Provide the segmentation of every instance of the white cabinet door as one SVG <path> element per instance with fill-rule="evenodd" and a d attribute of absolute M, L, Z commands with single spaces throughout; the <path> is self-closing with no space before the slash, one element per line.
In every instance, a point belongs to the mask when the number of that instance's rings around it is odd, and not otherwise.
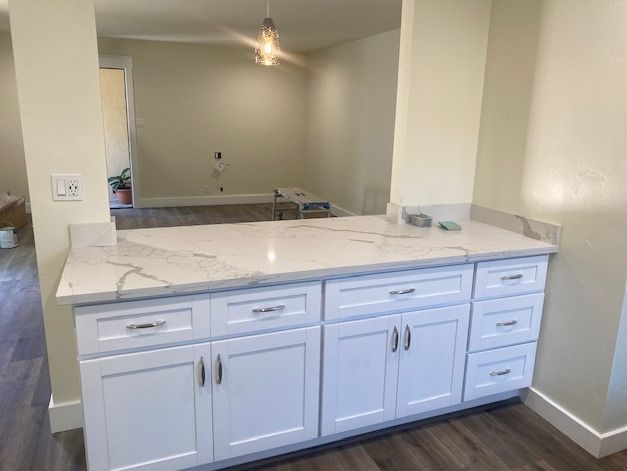
<path fill-rule="evenodd" d="M 322 406 L 322 421 L 321 430 L 323 436 L 358 428 L 394 419 L 396 411 L 396 393 L 400 344 L 400 315 L 377 318 L 324 326 L 324 332 Z"/>
<path fill-rule="evenodd" d="M 318 434 L 320 362 L 320 326 L 283 332 L 264 334 L 212 343 L 214 426 L 216 431 L 214 445 L 215 459 L 220 460 L 274 448 L 315 438 Z"/>
<path fill-rule="evenodd" d="M 462 393 L 466 344 L 467 341 L 470 305 L 466 304 L 405 314 L 402 317 L 402 325 L 397 406 L 397 418 L 417 414 L 460 403 Z"/>
<path fill-rule="evenodd" d="M 210 347 L 208 343 L 196 346 L 187 346 L 84 361 L 80 362 L 88 466 L 91 471 L 118 469 L 148 470 L 161 469 L 181 469 L 213 461 L 213 446 L 211 412 L 211 394 Z"/>

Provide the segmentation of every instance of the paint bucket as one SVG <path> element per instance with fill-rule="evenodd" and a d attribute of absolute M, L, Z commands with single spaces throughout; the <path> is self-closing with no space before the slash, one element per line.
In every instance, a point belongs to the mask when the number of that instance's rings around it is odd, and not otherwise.
<path fill-rule="evenodd" d="M 8 249 L 17 247 L 19 245 L 18 240 L 17 228 L 13 227 L 9 226 L 10 227 L 4 227 L 0 228 L 0 249 Z"/>

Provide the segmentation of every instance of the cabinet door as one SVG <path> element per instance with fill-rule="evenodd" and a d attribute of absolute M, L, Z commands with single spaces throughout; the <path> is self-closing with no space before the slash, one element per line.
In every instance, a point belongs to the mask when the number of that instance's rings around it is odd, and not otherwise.
<path fill-rule="evenodd" d="M 90 471 L 117 469 L 149 470 L 156 469 L 179 469 L 210 462 L 213 458 L 213 445 L 211 415 L 211 393 L 210 348 L 209 344 L 196 345 L 122 355 L 94 360 L 82 361 L 80 365 L 87 457 Z M 203 364 L 205 383 L 203 387 Z"/>
<path fill-rule="evenodd" d="M 214 427 L 217 431 L 214 444 L 215 459 L 219 460 L 274 448 L 314 438 L 318 435 L 319 390 L 320 370 L 320 326 L 221 341 L 212 343 Z"/>
<path fill-rule="evenodd" d="M 324 326 L 322 409 L 322 436 L 337 433 L 394 419 L 396 411 L 396 396 L 400 342 L 400 315 L 376 318 Z"/>
<path fill-rule="evenodd" d="M 462 393 L 466 344 L 468 334 L 469 312 L 470 306 L 467 304 L 404 314 L 402 318 L 402 333 L 397 404 L 397 418 L 412 415 L 460 403 Z"/>

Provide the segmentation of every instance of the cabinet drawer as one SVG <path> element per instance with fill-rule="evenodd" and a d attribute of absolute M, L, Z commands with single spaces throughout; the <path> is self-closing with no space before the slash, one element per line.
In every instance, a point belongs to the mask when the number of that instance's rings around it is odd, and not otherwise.
<path fill-rule="evenodd" d="M 475 281 L 475 292 L 474 297 L 478 299 L 483 298 L 507 296 L 543 291 L 545 286 L 548 262 L 548 256 L 542 256 L 494 261 L 478 263 Z"/>
<path fill-rule="evenodd" d="M 208 295 L 197 295 L 110 304 L 79 307 L 75 309 L 78 351 L 80 355 L 110 352 L 117 350 L 133 349 L 196 339 L 206 338 L 210 337 L 210 307 Z"/>
<path fill-rule="evenodd" d="M 543 293 L 476 302 L 473 303 L 472 316 L 469 343 L 469 351 L 474 351 L 490 349 L 537 340 L 539 335 L 544 297 Z"/>
<path fill-rule="evenodd" d="M 212 324 L 211 328 L 213 336 L 259 331 L 277 328 L 282 328 L 321 321 L 321 282 L 316 282 L 273 287 L 239 290 L 213 294 L 211 300 Z"/>
<path fill-rule="evenodd" d="M 473 273 L 473 264 L 462 265 L 369 275 L 327 281 L 325 285 L 325 319 L 329 320 L 396 311 L 405 311 L 427 306 L 468 301 L 471 296 Z"/>
<path fill-rule="evenodd" d="M 531 343 L 477 353 L 468 354 L 464 395 L 465 401 L 513 390 L 529 387 L 532 382 L 537 342 Z"/>

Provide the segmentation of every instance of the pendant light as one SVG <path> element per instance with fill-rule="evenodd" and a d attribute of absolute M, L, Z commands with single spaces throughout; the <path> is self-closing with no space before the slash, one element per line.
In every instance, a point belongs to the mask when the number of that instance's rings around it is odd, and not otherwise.
<path fill-rule="evenodd" d="M 270 11 L 269 0 L 267 0 L 267 6 L 266 17 L 263 21 L 258 34 L 258 42 L 255 51 L 255 61 L 257 64 L 268 65 L 278 65 L 280 62 L 280 48 L 278 31 L 270 15 Z"/>

